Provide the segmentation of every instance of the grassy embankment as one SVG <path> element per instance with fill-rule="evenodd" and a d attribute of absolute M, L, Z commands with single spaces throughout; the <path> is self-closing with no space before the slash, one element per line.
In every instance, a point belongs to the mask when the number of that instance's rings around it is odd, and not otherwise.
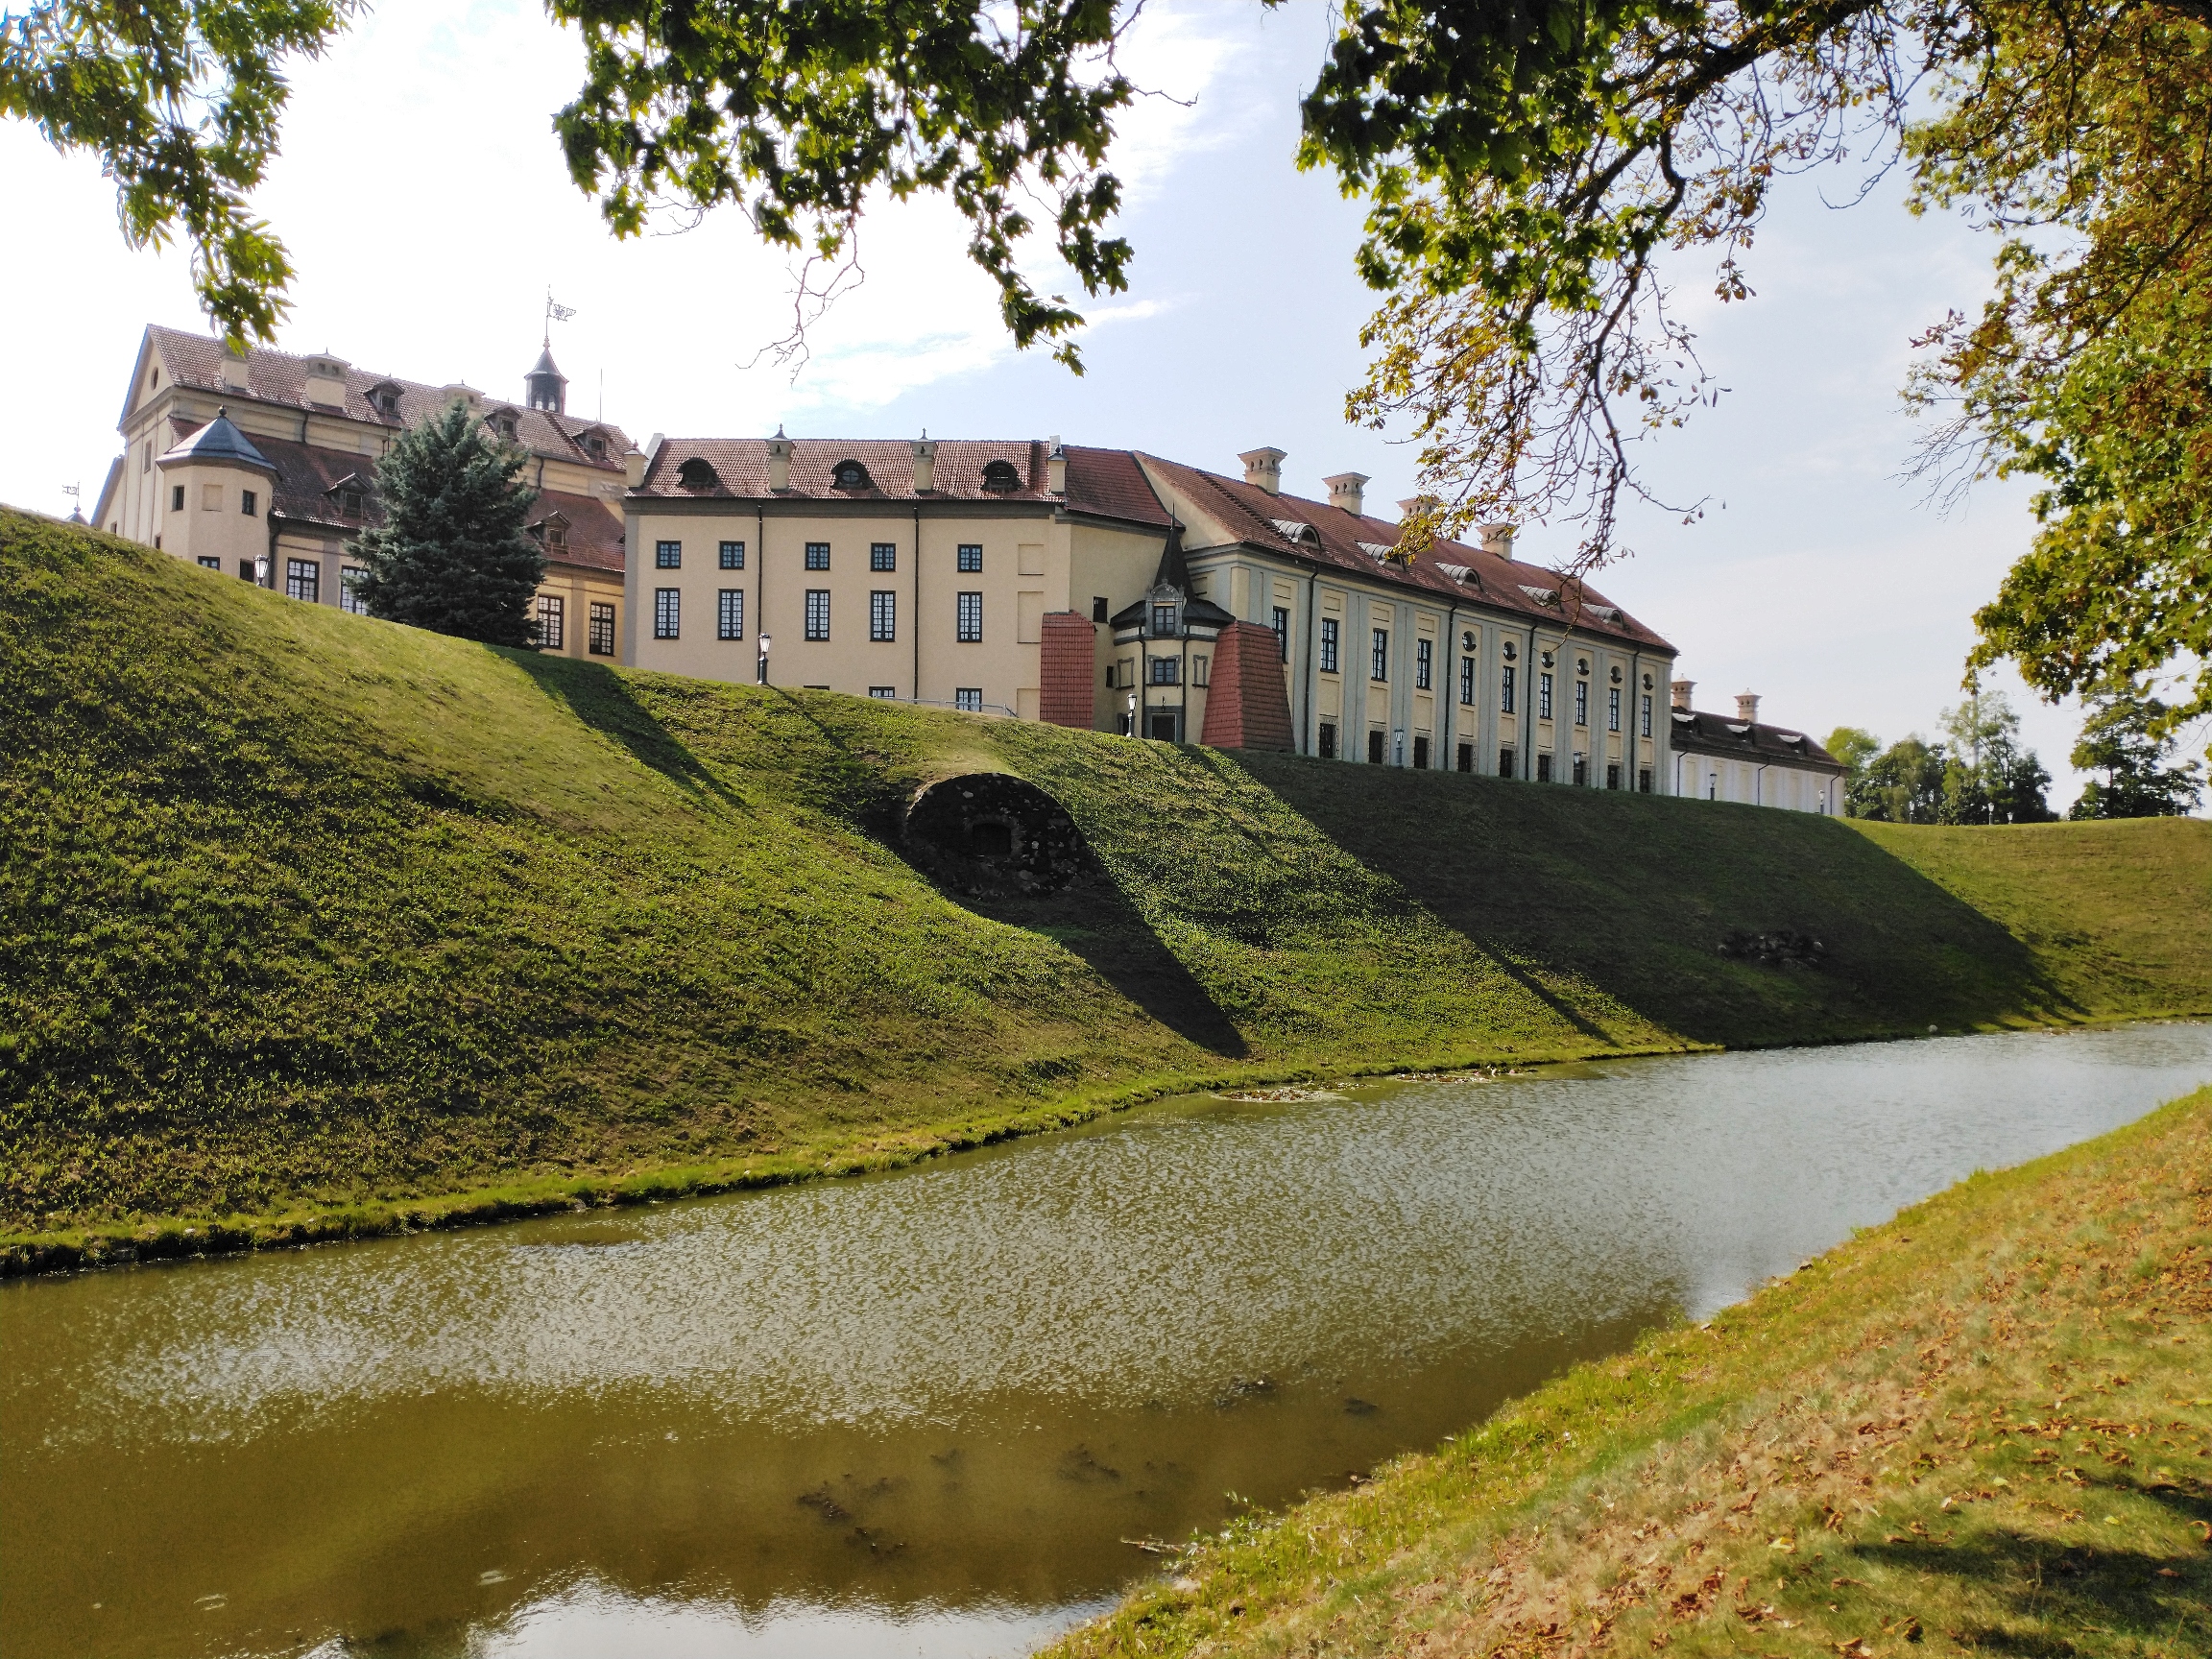
<path fill-rule="evenodd" d="M 12 514 L 0 518 L 0 1267 L 365 1232 L 572 1201 L 690 1191 L 875 1166 L 1072 1119 L 1151 1094 L 1294 1076 L 2137 1017 L 2212 1009 L 2212 825 L 2177 823 L 1874 833 L 1801 815 L 1140 743 L 824 694 L 705 684 L 493 650 L 298 604 L 108 538 Z M 898 809 L 919 781 L 972 768 L 1012 770 L 1057 795 L 1089 837 L 1096 872 L 1049 901 L 969 904 L 937 890 L 897 854 Z M 1817 970 L 1764 966 L 1719 950 L 1735 930 L 1810 932 L 1827 947 Z"/>
<path fill-rule="evenodd" d="M 1179 1654 L 1834 1656 L 1982 1653 L 2176 1659 L 2212 1649 L 2212 1093 L 2206 1089 L 2119 1133 L 2001 1175 L 1979 1175 L 1869 1231 L 1701 1327 L 1647 1336 L 1630 1355 L 1578 1368 L 1434 1453 L 1398 1459 L 1362 1486 L 1232 1525 L 1112 1615 L 1046 1650 L 1055 1659 Z"/>

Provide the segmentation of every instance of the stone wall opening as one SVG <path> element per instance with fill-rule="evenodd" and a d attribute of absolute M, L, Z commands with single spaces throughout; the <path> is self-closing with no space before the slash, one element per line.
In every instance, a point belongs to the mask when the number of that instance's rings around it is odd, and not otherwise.
<path fill-rule="evenodd" d="M 1063 888 L 1086 867 L 1087 851 L 1079 830 L 1059 804 L 1036 785 L 1002 773 L 975 773 L 941 780 L 923 786 L 908 804 L 902 831 L 907 857 L 945 889 L 972 897 L 1041 896 Z"/>

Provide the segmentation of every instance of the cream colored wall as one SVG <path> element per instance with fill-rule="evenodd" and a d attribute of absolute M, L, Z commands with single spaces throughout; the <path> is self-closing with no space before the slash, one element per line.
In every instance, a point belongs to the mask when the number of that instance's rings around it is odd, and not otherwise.
<path fill-rule="evenodd" d="M 1830 773 L 1775 763 L 1761 763 L 1691 752 L 1677 756 L 1681 779 L 1681 794 L 1696 799 L 1708 799 L 1708 781 L 1718 780 L 1718 800 L 1776 808 L 1839 815 L 1842 804 L 1840 780 Z"/>
<path fill-rule="evenodd" d="M 950 704 L 959 688 L 976 687 L 989 710 L 1036 714 L 1042 616 L 1070 607 L 1070 526 L 1048 516 L 922 517 L 919 559 L 914 514 L 667 513 L 643 502 L 630 517 L 624 657 L 641 667 L 740 683 L 754 678 L 758 636 L 764 626 L 772 637 L 770 682 L 785 685 L 820 685 L 859 695 L 887 685 L 901 700 L 915 700 L 918 654 L 921 701 Z M 745 592 L 745 638 L 736 642 L 717 639 L 718 592 L 726 587 Z M 681 637 L 674 641 L 654 638 L 655 590 L 663 587 L 681 592 Z M 830 593 L 830 637 L 827 642 L 805 639 L 805 593 L 811 589 Z M 896 595 L 896 637 L 887 643 L 870 639 L 870 595 L 879 589 Z M 982 593 L 983 639 L 974 643 L 957 639 L 957 593 Z M 717 547 L 724 539 L 746 543 L 744 570 L 721 571 Z M 656 544 L 665 539 L 685 544 L 681 570 L 659 569 Z M 804 554 L 808 541 L 829 542 L 830 570 L 807 571 Z M 983 547 L 981 573 L 957 570 L 957 548 L 965 542 Z M 870 568 L 873 542 L 896 547 L 897 569 L 882 573 Z"/>
<path fill-rule="evenodd" d="M 1066 607 L 1088 618 L 1093 614 L 1093 598 L 1104 597 L 1109 619 L 1145 591 L 1157 573 L 1164 541 L 1163 533 L 1126 531 L 1090 523 L 1070 522 L 1069 528 L 1070 567 Z M 1135 646 L 1116 647 L 1111 627 L 1103 624 L 1096 627 L 1094 668 L 1094 730 L 1117 732 L 1133 687 L 1106 685 L 1106 669 L 1125 658 L 1135 662 Z"/>

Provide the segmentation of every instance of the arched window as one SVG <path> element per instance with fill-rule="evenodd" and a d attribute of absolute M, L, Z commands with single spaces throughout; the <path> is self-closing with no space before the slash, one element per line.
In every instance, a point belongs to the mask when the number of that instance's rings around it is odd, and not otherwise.
<path fill-rule="evenodd" d="M 855 459 L 848 459 L 837 463 L 833 472 L 834 488 L 843 491 L 866 490 L 872 488 L 872 481 L 865 466 Z"/>
<path fill-rule="evenodd" d="M 710 464 L 702 458 L 694 456 L 685 459 L 678 469 L 679 484 L 687 489 L 711 489 L 719 483 L 718 475 Z"/>
<path fill-rule="evenodd" d="M 1002 460 L 995 460 L 986 464 L 983 469 L 983 487 L 986 491 L 1002 493 L 1017 491 L 1021 486 L 1020 475 L 1012 463 Z"/>

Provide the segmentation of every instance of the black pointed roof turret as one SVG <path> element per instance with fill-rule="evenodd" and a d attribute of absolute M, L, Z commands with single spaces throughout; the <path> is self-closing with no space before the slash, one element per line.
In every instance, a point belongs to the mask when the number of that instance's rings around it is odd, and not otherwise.
<path fill-rule="evenodd" d="M 1149 596 L 1172 592 L 1181 601 L 1177 609 L 1180 631 L 1207 637 L 1235 622 L 1235 614 L 1196 593 L 1182 542 L 1182 524 L 1172 518 Z M 1139 599 L 1112 616 L 1110 625 L 1117 629 L 1143 626 L 1147 618 L 1150 597 Z"/>
<path fill-rule="evenodd" d="M 565 412 L 566 377 L 560 372 L 551 355 L 548 342 L 541 349 L 541 354 L 526 377 L 526 401 L 529 408 L 547 410 L 557 414 Z"/>
<path fill-rule="evenodd" d="M 1169 589 L 1187 595 L 1192 591 L 1192 583 L 1182 542 L 1182 527 L 1180 520 L 1171 519 L 1153 586 L 1155 589 Z"/>
<path fill-rule="evenodd" d="M 276 468 L 228 418 L 227 408 L 220 408 L 215 418 L 158 458 L 161 466 L 195 464 L 223 464 L 248 467 L 275 473 Z"/>

